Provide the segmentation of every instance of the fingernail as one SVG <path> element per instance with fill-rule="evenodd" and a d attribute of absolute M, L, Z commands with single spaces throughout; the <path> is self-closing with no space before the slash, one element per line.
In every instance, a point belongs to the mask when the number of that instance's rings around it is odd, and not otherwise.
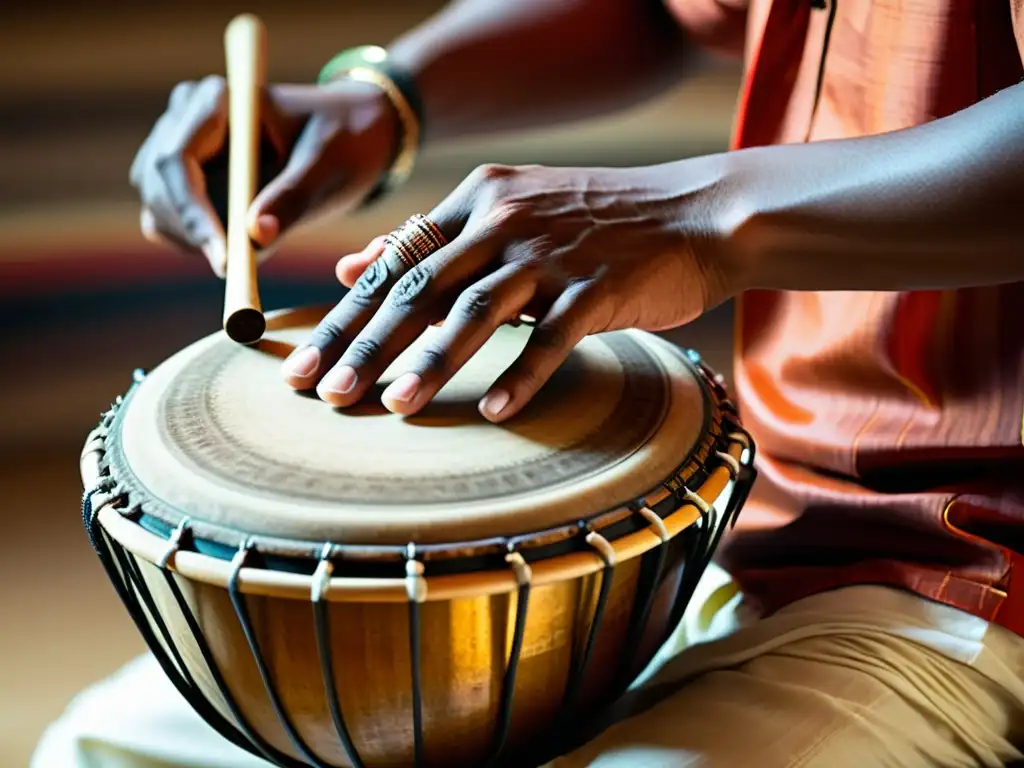
<path fill-rule="evenodd" d="M 382 399 L 405 403 L 411 401 L 415 396 L 420 387 L 422 381 L 420 376 L 414 373 L 406 373 L 401 376 L 390 384 L 383 393 Z"/>
<path fill-rule="evenodd" d="M 220 277 L 224 277 L 226 266 L 226 254 L 224 244 L 220 239 L 214 238 L 203 245 L 202 250 L 209 261 L 215 273 Z"/>
<path fill-rule="evenodd" d="M 279 222 L 276 216 L 267 214 L 258 215 L 249 231 L 253 239 L 263 246 L 267 246 L 275 240 L 279 233 Z"/>
<path fill-rule="evenodd" d="M 140 228 L 144 236 L 150 240 L 155 239 L 156 233 L 155 216 L 148 207 L 143 209 L 140 215 Z"/>
<path fill-rule="evenodd" d="M 355 387 L 357 380 L 356 373 L 352 367 L 348 366 L 343 366 L 329 371 L 320 384 L 317 390 L 328 392 L 335 394 L 347 394 Z"/>
<path fill-rule="evenodd" d="M 300 377 L 306 377 L 314 373 L 319 365 L 321 356 L 318 348 L 314 346 L 306 346 L 295 351 L 287 358 L 284 364 L 287 373 L 293 376 Z"/>
<path fill-rule="evenodd" d="M 490 392 L 480 401 L 480 409 L 483 415 L 488 418 L 496 418 L 506 406 L 510 399 L 509 393 L 504 390 L 498 389 Z"/>

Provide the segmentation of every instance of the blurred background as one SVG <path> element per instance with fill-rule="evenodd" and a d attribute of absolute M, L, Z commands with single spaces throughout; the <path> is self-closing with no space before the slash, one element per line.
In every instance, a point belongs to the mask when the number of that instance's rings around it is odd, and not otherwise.
<path fill-rule="evenodd" d="M 223 72 L 222 29 L 235 13 L 259 12 L 269 29 L 271 80 L 310 82 L 333 52 L 358 43 L 386 43 L 445 4 L 434 0 L 374 0 L 192 3 L 32 0 L 5 5 L 0 26 L 0 374 L 0 487 L 6 507 L 0 525 L 0 768 L 26 766 L 36 739 L 78 690 L 113 671 L 144 648 L 91 552 L 80 522 L 78 458 L 83 438 L 114 397 L 127 388 L 133 368 L 147 368 L 220 325 L 222 288 L 199 261 L 148 245 L 138 233 L 138 206 L 127 180 L 131 160 L 177 81 Z M 385 203 L 355 217 L 321 219 L 295 233 L 261 275 L 261 292 L 266 308 L 336 300 L 341 292 L 332 275 L 337 257 L 392 229 L 414 211 L 427 211 L 478 164 L 488 162 L 576 165 L 640 165 L 725 149 L 740 74 L 734 64 L 708 61 L 701 73 L 664 98 L 637 111 L 583 126 L 436 147 L 423 156 L 413 182 Z M 721 371 L 730 374 L 730 308 L 724 306 L 694 325 L 667 335 L 698 349 Z"/>

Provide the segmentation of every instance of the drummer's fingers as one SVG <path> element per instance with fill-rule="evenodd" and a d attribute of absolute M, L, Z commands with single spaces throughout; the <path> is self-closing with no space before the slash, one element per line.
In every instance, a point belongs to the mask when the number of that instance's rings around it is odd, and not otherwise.
<path fill-rule="evenodd" d="M 168 136 L 181 116 L 197 86 L 195 82 L 183 82 L 174 87 L 170 95 L 167 109 L 156 122 L 134 158 L 130 171 L 130 182 L 139 191 L 142 204 L 140 215 L 140 228 L 143 236 L 153 244 L 177 248 L 186 251 L 199 251 L 183 239 L 178 229 L 176 215 L 167 202 L 169 197 L 164 180 L 154 170 L 155 157 L 168 143 Z"/>
<path fill-rule="evenodd" d="M 188 217 L 182 219 L 172 201 L 171 193 L 162 177 L 147 179 L 140 217 L 140 228 L 144 238 L 157 245 L 168 246 L 185 253 L 205 254 L 216 276 L 223 277 L 226 264 L 223 236 L 200 238 L 196 236 L 204 226 L 203 222 Z M 203 186 L 202 172 L 194 158 L 189 172 L 194 176 L 200 176 L 198 184 Z M 203 203 L 207 208 L 209 220 L 216 222 L 216 215 L 209 203 L 204 198 Z"/>
<path fill-rule="evenodd" d="M 215 272 L 222 273 L 224 266 L 224 234 L 222 225 L 207 197 L 205 177 L 200 163 L 222 147 L 227 134 L 226 90 L 223 78 L 209 76 L 194 87 L 186 103 L 163 130 L 151 149 L 143 170 L 141 184 L 144 202 L 156 216 L 158 229 L 163 232 L 174 231 L 183 239 L 206 254 Z"/>
<path fill-rule="evenodd" d="M 178 84 L 174 87 L 169 95 L 167 109 L 157 120 L 152 129 L 137 152 L 132 162 L 129 172 L 129 179 L 132 186 L 141 191 L 147 167 L 150 160 L 153 147 L 159 143 L 161 138 L 173 122 L 182 111 L 197 86 L 196 82 L 186 81 Z"/>
<path fill-rule="evenodd" d="M 288 385 L 296 389 L 304 390 L 314 387 L 324 372 L 331 369 L 349 344 L 381 306 L 396 281 L 395 276 L 401 274 L 396 253 L 388 248 L 365 269 L 346 296 L 323 318 L 311 334 L 307 342 L 296 349 L 283 363 L 283 375 Z"/>
<path fill-rule="evenodd" d="M 435 338 L 428 347 L 418 354 L 414 363 L 383 392 L 382 401 L 389 410 L 409 416 L 421 409 L 480 348 L 494 333 L 499 326 L 518 314 L 534 295 L 538 283 L 534 273 L 517 265 L 509 265 L 484 278 L 462 292 Z"/>
<path fill-rule="evenodd" d="M 451 241 L 461 234 L 473 210 L 473 203 L 476 198 L 475 191 L 479 190 L 481 174 L 479 170 L 469 176 L 439 204 L 430 212 L 429 219 L 439 227 L 446 238 Z M 371 262 L 378 257 L 383 250 L 385 236 L 376 237 L 360 252 L 343 256 L 336 265 L 335 271 L 337 279 L 347 287 L 351 287 Z"/>
<path fill-rule="evenodd" d="M 163 172 L 172 205 L 177 214 L 179 229 L 188 243 L 199 248 L 206 257 L 214 273 L 223 278 L 226 268 L 226 236 L 219 218 L 212 204 L 207 197 L 205 177 L 199 161 L 195 156 L 185 155 L 177 161 L 164 167 Z M 260 253 L 261 260 L 266 258 L 266 253 Z"/>
<path fill-rule="evenodd" d="M 180 228 L 187 240 L 202 249 L 216 274 L 223 275 L 226 258 L 225 235 L 222 224 L 208 196 L 205 176 L 201 163 L 214 155 L 222 148 L 227 136 L 226 85 L 223 78 L 210 76 L 199 83 L 179 122 L 169 134 L 167 153 L 157 161 L 157 171 L 163 179 L 180 223 Z"/>
<path fill-rule="evenodd" d="M 462 234 L 471 218 L 476 214 L 478 229 L 493 228 L 493 222 L 486 222 L 487 201 L 495 196 L 487 190 L 501 174 L 494 166 L 481 166 L 468 176 L 442 201 L 432 210 L 428 217 L 441 231 L 449 241 L 453 241 Z M 383 250 L 385 237 L 379 236 L 371 241 L 362 251 L 342 257 L 338 262 L 335 269 L 337 280 L 347 287 L 352 287 L 370 263 L 380 256 Z"/>
<path fill-rule="evenodd" d="M 143 206 L 140 216 L 140 229 L 145 239 L 156 245 L 175 248 L 186 252 L 199 251 L 182 238 L 175 232 L 171 230 L 161 230 L 151 209 Z"/>
<path fill-rule="evenodd" d="M 473 212 L 474 202 L 485 174 L 478 168 L 463 180 L 453 191 L 430 212 L 429 218 L 441 231 L 447 240 L 453 241 L 461 234 Z M 358 280 L 361 273 L 384 251 L 384 236 L 373 239 L 367 247 L 358 252 L 342 256 L 335 267 L 334 271 L 339 283 L 349 288 Z"/>
<path fill-rule="evenodd" d="M 495 175 L 491 170 L 492 166 L 481 166 L 465 177 L 455 189 L 431 210 L 428 217 L 440 230 L 451 243 L 465 231 L 468 235 L 470 229 L 482 230 L 487 228 L 481 219 L 488 210 L 495 197 L 490 179 Z"/>
<path fill-rule="evenodd" d="M 521 410 L 565 360 L 576 345 L 584 337 L 607 324 L 601 316 L 601 290 L 595 283 L 575 283 L 559 296 L 549 311 L 533 330 L 525 348 L 518 358 L 495 382 L 479 404 L 480 413 L 490 421 L 497 423 L 509 419 Z"/>
<path fill-rule="evenodd" d="M 337 279 L 347 288 L 351 288 L 370 264 L 374 262 L 382 254 L 384 247 L 384 236 L 376 237 L 360 252 L 343 256 L 338 262 L 335 269 Z"/>
<path fill-rule="evenodd" d="M 483 198 L 476 194 L 488 174 L 473 172 L 430 212 L 429 219 L 438 226 L 449 243 L 411 271 L 392 290 L 390 306 L 381 305 L 383 294 L 394 285 L 392 275 L 402 274 L 397 264 L 390 268 L 385 263 L 398 257 L 389 249 L 363 267 L 350 292 L 320 324 L 307 345 L 298 349 L 285 363 L 285 379 L 294 388 L 307 388 L 320 380 L 317 391 L 324 400 L 338 406 L 354 403 L 373 385 L 386 366 L 380 365 L 394 359 L 438 314 L 439 307 L 444 301 L 443 293 L 457 288 L 451 281 L 465 280 L 497 252 L 488 241 L 494 240 L 495 230 L 483 222 L 471 227 L 475 204 Z M 336 270 L 343 282 L 358 270 L 367 257 L 358 254 L 352 261 Z M 368 334 L 360 331 L 372 318 L 377 328 Z M 446 264 L 443 277 L 432 274 Z M 343 351 L 347 358 L 338 362 Z"/>
<path fill-rule="evenodd" d="M 493 258 L 496 246 L 491 238 L 476 236 L 467 233 L 417 265 L 400 279 L 391 290 L 386 301 L 352 341 L 335 367 L 324 376 L 317 388 L 320 397 L 335 406 L 343 407 L 358 401 L 374 384 L 390 363 L 422 333 L 429 323 L 437 319 L 439 312 L 470 279 L 479 270 Z"/>

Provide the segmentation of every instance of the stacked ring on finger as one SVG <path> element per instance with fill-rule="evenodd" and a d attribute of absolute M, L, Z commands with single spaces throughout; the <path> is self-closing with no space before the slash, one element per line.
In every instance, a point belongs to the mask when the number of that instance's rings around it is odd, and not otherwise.
<path fill-rule="evenodd" d="M 403 224 L 385 237 L 384 244 L 395 251 L 406 270 L 411 269 L 426 258 L 448 244 L 447 239 L 435 223 L 422 214 L 414 214 Z"/>

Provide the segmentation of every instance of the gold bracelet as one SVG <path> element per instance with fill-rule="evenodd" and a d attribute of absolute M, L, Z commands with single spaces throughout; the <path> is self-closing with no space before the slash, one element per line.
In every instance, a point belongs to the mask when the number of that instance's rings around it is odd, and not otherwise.
<path fill-rule="evenodd" d="M 378 71 L 369 67 L 358 66 L 331 73 L 331 82 L 348 79 L 371 84 L 383 91 L 398 114 L 402 132 L 399 151 L 388 172 L 387 188 L 391 189 L 405 183 L 413 171 L 419 148 L 420 123 L 414 111 L 401 91 L 389 77 Z"/>

